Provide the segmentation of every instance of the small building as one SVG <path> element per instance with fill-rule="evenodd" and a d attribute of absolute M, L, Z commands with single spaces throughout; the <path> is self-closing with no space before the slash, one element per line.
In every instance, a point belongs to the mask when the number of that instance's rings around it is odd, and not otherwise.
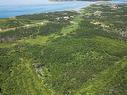
<path fill-rule="evenodd" d="M 70 18 L 67 16 L 65 16 L 64 19 L 67 20 Z"/>
<path fill-rule="evenodd" d="M 102 12 L 103 11 L 95 11 L 94 14 L 96 16 L 101 16 Z"/>

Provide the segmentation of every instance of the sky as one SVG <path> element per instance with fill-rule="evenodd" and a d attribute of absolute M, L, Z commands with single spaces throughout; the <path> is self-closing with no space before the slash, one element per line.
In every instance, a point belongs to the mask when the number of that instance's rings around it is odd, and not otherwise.
<path fill-rule="evenodd" d="M 23 4 L 27 5 L 40 4 L 44 4 L 49 3 L 48 0 L 0 0 L 0 5 L 25 5 Z"/>

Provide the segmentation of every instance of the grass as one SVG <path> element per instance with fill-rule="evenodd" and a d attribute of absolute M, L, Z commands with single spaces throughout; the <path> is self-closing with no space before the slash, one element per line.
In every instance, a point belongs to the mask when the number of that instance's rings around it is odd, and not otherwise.
<path fill-rule="evenodd" d="M 121 28 L 117 22 L 119 19 L 122 23 L 122 27 L 126 30 L 126 18 L 125 16 L 121 19 L 113 15 L 115 14 L 121 16 L 125 15 L 127 5 L 118 5 L 119 9 L 113 10 L 112 9 L 111 5 L 94 5 L 82 10 L 81 15 L 74 12 L 64 12 L 29 15 L 27 16 L 20 16 L 15 19 L 19 20 L 31 20 L 31 23 L 36 22 L 43 20 L 47 20 L 49 21 L 46 25 L 42 26 L 37 26 L 26 29 L 23 28 L 19 30 L 2 32 L 0 34 L 1 39 L 0 48 L 0 93 L 3 95 L 126 95 L 127 81 L 126 73 L 127 65 L 127 47 L 126 36 L 121 35 L 121 31 L 119 31 Z M 111 27 L 103 27 L 99 24 L 90 23 L 94 21 L 95 22 L 103 22 L 104 25 L 114 25 Z M 102 12 L 101 17 L 98 18 L 94 12 L 97 10 Z M 74 16 L 68 20 L 63 19 L 65 15 L 66 16 Z M 55 19 L 61 17 L 60 21 Z M 114 16 L 113 19 L 109 20 L 112 16 Z M 123 30 L 125 33 L 127 31 Z"/>

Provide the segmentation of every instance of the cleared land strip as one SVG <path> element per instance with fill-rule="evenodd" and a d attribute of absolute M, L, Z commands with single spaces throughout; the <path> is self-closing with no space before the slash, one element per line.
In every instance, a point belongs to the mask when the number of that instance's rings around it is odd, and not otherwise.
<path fill-rule="evenodd" d="M 25 24 L 27 25 L 17 27 L 5 29 L 0 29 L 0 32 L 5 32 L 13 30 L 20 28 L 29 28 L 37 26 L 41 26 L 49 22 L 50 21 L 42 21 L 44 22 L 39 22 L 32 24 Z"/>

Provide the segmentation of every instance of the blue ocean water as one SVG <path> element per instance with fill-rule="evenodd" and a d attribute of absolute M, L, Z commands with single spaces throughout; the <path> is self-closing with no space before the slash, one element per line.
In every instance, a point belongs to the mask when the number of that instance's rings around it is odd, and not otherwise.
<path fill-rule="evenodd" d="M 39 4 L 31 5 L 0 5 L 0 18 L 5 18 L 17 16 L 22 15 L 28 14 L 41 13 L 51 12 L 58 11 L 70 10 L 74 10 L 81 9 L 79 8 L 90 6 L 88 5 L 92 4 L 96 2 L 81 1 L 66 1 L 68 2 L 64 2 L 52 3 L 43 4 L 37 5 Z M 112 2 L 116 3 L 120 3 L 127 2 L 127 0 L 113 0 Z"/>
<path fill-rule="evenodd" d="M 71 10 L 76 9 L 74 10 L 79 9 L 82 7 L 88 6 L 88 5 L 92 3 L 88 2 L 79 2 L 73 1 L 75 2 L 71 1 L 73 2 L 60 2 L 52 4 L 53 3 L 38 5 L 17 5 L 13 6 L 15 5 L 11 6 L 13 5 L 7 6 L 0 6 L 0 18 L 5 18 L 12 17 L 20 15 L 28 14 L 41 13 L 51 12 L 58 11 Z"/>

